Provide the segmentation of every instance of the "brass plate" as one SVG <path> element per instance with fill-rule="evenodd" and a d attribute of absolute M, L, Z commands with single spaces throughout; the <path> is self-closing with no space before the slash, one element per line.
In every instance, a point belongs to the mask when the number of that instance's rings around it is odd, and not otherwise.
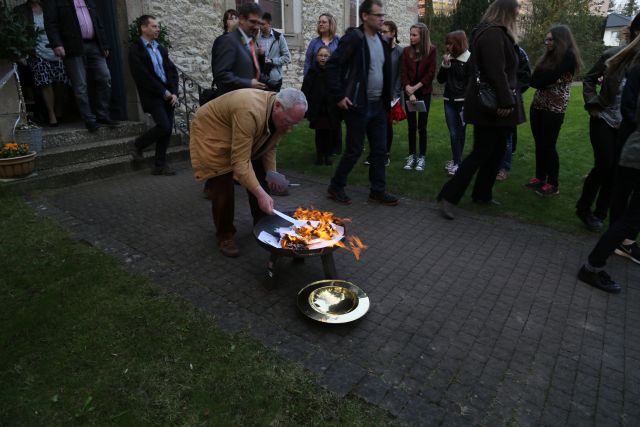
<path fill-rule="evenodd" d="M 307 316 L 320 322 L 337 324 L 350 322 L 360 318 L 368 311 L 370 303 L 368 297 L 364 291 L 352 283 L 342 280 L 322 280 L 310 284 L 304 287 L 298 294 L 297 303 L 300 310 Z"/>

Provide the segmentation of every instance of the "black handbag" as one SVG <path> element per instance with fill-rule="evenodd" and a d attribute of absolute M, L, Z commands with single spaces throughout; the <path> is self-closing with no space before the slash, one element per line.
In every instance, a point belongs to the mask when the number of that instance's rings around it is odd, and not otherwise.
<path fill-rule="evenodd" d="M 479 74 L 476 77 L 476 82 L 478 94 L 477 94 L 479 103 L 482 108 L 488 112 L 496 113 L 498 107 L 497 103 L 497 99 L 495 91 L 490 85 L 489 83 L 481 81 Z"/>

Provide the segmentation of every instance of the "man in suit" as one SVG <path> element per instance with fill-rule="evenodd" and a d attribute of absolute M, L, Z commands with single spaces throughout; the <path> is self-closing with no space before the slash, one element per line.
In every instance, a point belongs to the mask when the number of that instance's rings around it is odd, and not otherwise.
<path fill-rule="evenodd" d="M 90 132 L 94 132 L 103 124 L 110 126 L 115 126 L 119 123 L 111 119 L 109 113 L 109 106 L 111 95 L 111 76 L 105 59 L 109 54 L 109 48 L 104 28 L 96 7 L 94 0 L 47 0 L 42 3 L 46 33 L 55 55 L 63 59 L 66 71 L 71 81 L 79 110 L 85 122 L 86 127 Z M 92 110 L 88 91 L 87 74 L 91 75 L 95 82 L 95 116 Z"/>
<path fill-rule="evenodd" d="M 244 3 L 238 10 L 239 20 L 238 28 L 217 38 L 212 49 L 212 69 L 215 82 L 218 90 L 217 95 L 221 95 L 230 91 L 243 88 L 266 89 L 266 85 L 260 82 L 260 68 L 258 62 L 258 47 L 255 42 L 254 37 L 258 30 L 261 20 L 262 10 L 256 2 Z"/>
<path fill-rule="evenodd" d="M 251 89 L 244 89 L 233 91 L 205 104 L 198 109 L 191 124 L 190 141 L 191 162 L 196 180 L 207 182 L 206 189 L 212 204 L 212 211 L 219 248 L 222 254 L 229 257 L 238 257 L 239 251 L 233 238 L 236 231 L 234 224 L 234 179 L 247 189 L 254 224 L 265 215 L 273 213 L 274 202 L 269 192 L 286 190 L 272 181 L 267 185 L 266 172 L 276 171 L 276 149 L 281 138 L 303 119 L 308 106 L 304 95 L 299 89 L 287 88 L 278 93 Z"/>
<path fill-rule="evenodd" d="M 143 160 L 143 149 L 152 144 L 156 144 L 153 175 L 175 175 L 175 171 L 168 166 L 166 159 L 166 152 L 172 132 L 174 120 L 174 108 L 177 104 L 178 82 L 178 73 L 176 67 L 169 58 L 167 49 L 159 44 L 156 39 L 161 31 L 155 16 L 143 15 L 137 19 L 139 38 L 129 46 L 129 65 L 136 85 L 143 110 L 152 116 L 155 126 L 131 143 L 129 147 L 134 160 Z"/>

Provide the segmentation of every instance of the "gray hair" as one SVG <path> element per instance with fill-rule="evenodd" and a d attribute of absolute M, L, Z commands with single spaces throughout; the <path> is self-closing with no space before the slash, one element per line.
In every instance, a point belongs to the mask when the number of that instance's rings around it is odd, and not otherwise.
<path fill-rule="evenodd" d="M 298 89 L 292 88 L 291 87 L 283 89 L 276 95 L 276 99 L 282 106 L 284 110 L 288 110 L 292 108 L 297 105 L 302 105 L 306 112 L 308 108 L 308 104 L 305 96 L 303 92 Z"/>

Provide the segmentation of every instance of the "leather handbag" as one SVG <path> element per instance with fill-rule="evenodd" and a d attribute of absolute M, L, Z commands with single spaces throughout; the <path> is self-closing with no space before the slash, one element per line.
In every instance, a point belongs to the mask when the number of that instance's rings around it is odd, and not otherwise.
<path fill-rule="evenodd" d="M 476 82 L 478 94 L 478 100 L 481 107 L 488 112 L 496 113 L 498 107 L 497 103 L 497 99 L 495 91 L 490 85 L 489 83 L 481 81 L 478 73 L 476 78 Z"/>

